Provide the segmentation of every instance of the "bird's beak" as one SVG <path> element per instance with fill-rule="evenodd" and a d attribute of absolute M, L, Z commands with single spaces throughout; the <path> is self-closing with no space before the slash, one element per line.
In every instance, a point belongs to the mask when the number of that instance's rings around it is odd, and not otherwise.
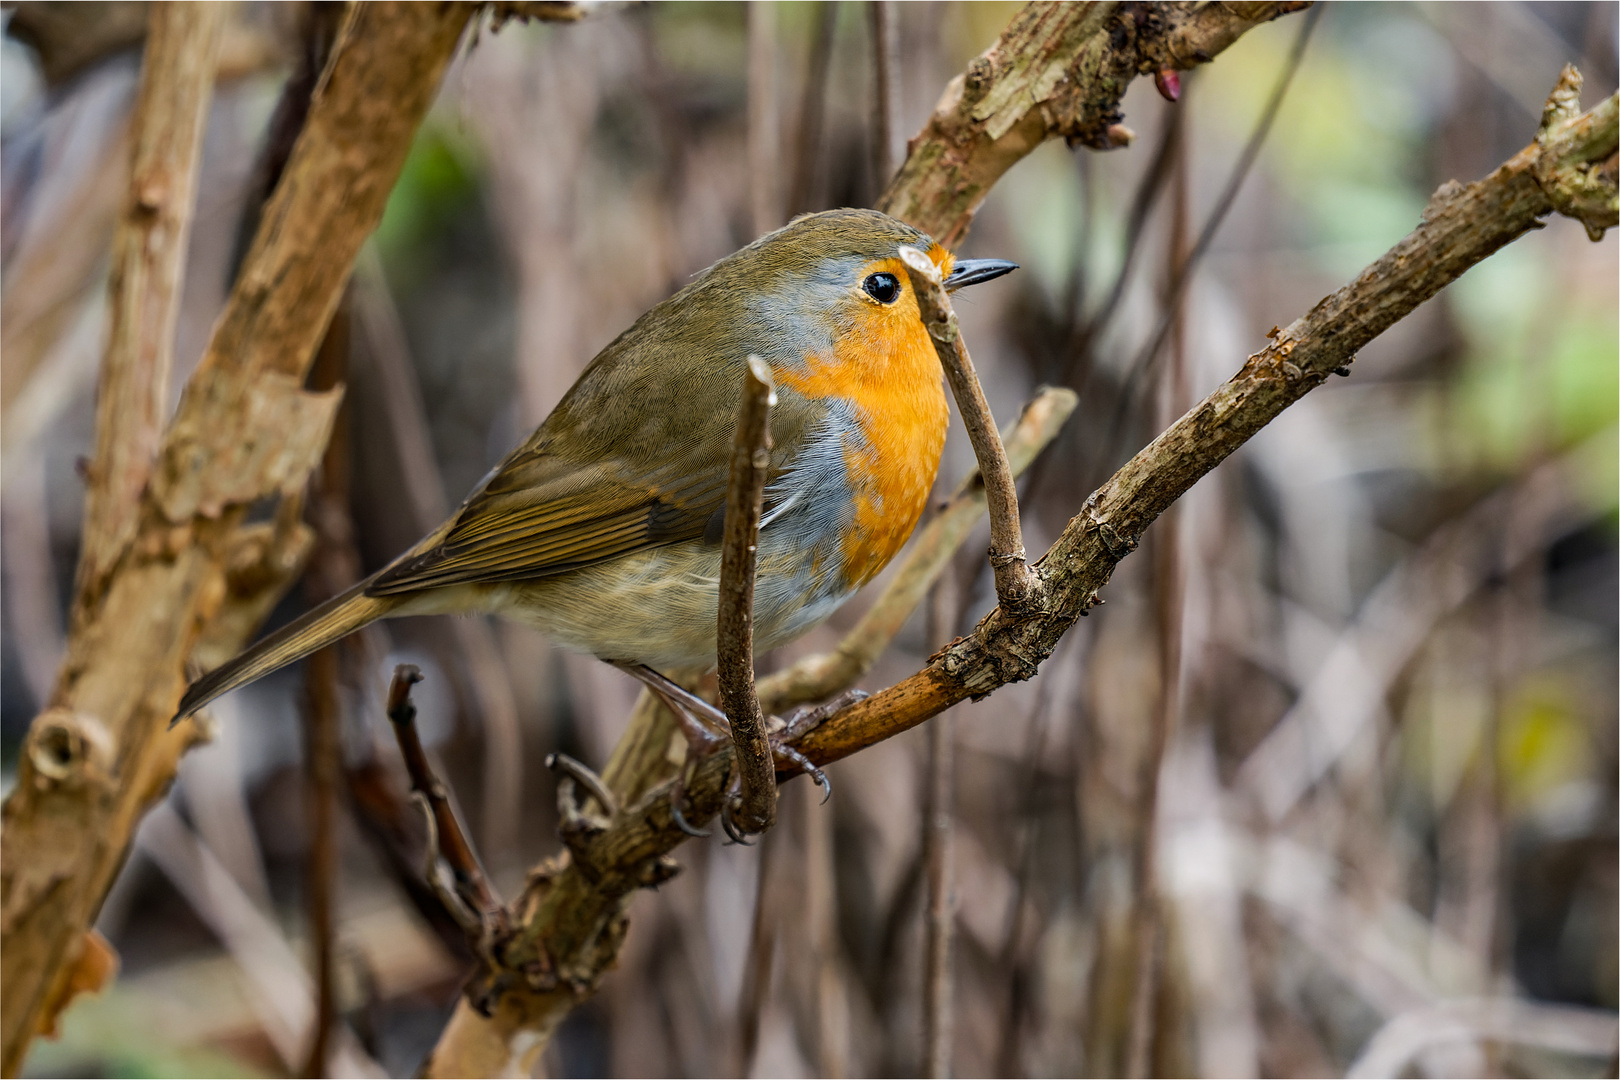
<path fill-rule="evenodd" d="M 953 292 L 963 287 L 989 281 L 1004 275 L 1018 268 L 1018 264 L 1006 260 L 990 259 L 965 259 L 955 261 L 952 273 L 944 280 L 944 286 L 948 292 Z"/>

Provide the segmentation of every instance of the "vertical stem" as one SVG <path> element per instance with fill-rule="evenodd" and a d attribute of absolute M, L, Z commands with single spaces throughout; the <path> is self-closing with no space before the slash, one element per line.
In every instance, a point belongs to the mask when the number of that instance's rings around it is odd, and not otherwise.
<path fill-rule="evenodd" d="M 923 1034 L 923 1076 L 934 1078 L 950 1076 L 953 1017 L 952 937 L 955 919 L 953 822 L 954 802 L 954 753 L 952 716 L 948 710 L 929 723 L 924 837 L 927 891 L 926 944 Z M 936 647 L 952 639 L 956 604 L 949 576 L 942 576 L 934 588 L 929 607 L 930 643 Z"/>
<path fill-rule="evenodd" d="M 771 887 L 771 869 L 778 846 L 785 839 L 780 831 L 761 840 L 757 864 L 756 906 L 750 937 L 749 955 L 739 996 L 735 1045 L 731 1069 L 733 1076 L 749 1077 L 757 1049 L 761 1018 L 771 987 L 777 931 L 775 896 Z"/>
<path fill-rule="evenodd" d="M 1163 915 L 1156 878 L 1158 789 L 1166 750 L 1177 724 L 1181 687 L 1182 582 L 1179 555 L 1179 505 L 1166 510 L 1153 534 L 1154 589 L 1161 681 L 1161 690 L 1143 769 L 1139 843 L 1135 881 L 1137 892 L 1133 921 L 1136 958 L 1126 1076 L 1135 1078 L 1153 1073 L 1156 1004 L 1163 960 Z M 1166 301 L 1173 309 L 1170 334 L 1172 346 L 1171 365 L 1160 401 L 1159 427 L 1166 426 L 1180 415 L 1186 395 L 1185 323 L 1179 286 L 1186 272 L 1189 196 L 1186 127 L 1178 124 L 1175 132 L 1172 216 L 1167 263 L 1173 268 Z"/>
<path fill-rule="evenodd" d="M 752 226 L 756 238 L 781 224 L 781 194 L 776 180 L 781 174 L 779 120 L 777 100 L 776 0 L 756 0 L 747 5 L 748 91 L 748 156 Z"/>
<path fill-rule="evenodd" d="M 135 528 L 141 495 L 159 446 L 167 409 L 174 340 L 205 125 L 226 9 L 222 3 L 165 3 L 153 5 L 132 129 L 133 152 L 130 185 L 113 243 L 110 283 L 110 334 L 97 392 L 96 444 L 89 473 L 73 623 L 79 625 L 97 602 L 107 576 Z"/>
<path fill-rule="evenodd" d="M 341 710 L 339 694 L 340 646 L 330 645 L 312 655 L 306 667 L 307 706 L 304 718 L 308 840 L 306 868 L 306 904 L 315 963 L 316 1013 L 303 1076 L 327 1076 L 332 1028 L 335 1018 L 335 915 L 337 792 L 340 771 Z M 350 511 L 350 459 L 348 411 L 340 407 L 320 468 L 312 479 L 308 516 L 315 531 L 316 545 L 306 577 L 306 592 L 311 605 L 320 604 L 350 585 L 359 576 Z M 334 316 L 311 369 L 310 382 L 313 389 L 328 390 L 341 384 L 346 377 L 349 346 L 349 301 L 346 295 Z"/>
<path fill-rule="evenodd" d="M 749 355 L 731 460 L 725 508 L 717 635 L 719 698 L 730 724 L 742 791 L 734 819 L 745 832 L 763 832 L 775 822 L 777 796 L 774 759 L 754 683 L 753 656 L 753 606 L 758 534 L 766 476 L 770 460 L 770 411 L 775 402 L 774 382 L 768 367 L 759 357 Z"/>
<path fill-rule="evenodd" d="M 817 5 L 814 42 L 812 46 L 798 121 L 796 154 L 788 207 L 789 217 L 817 208 L 817 181 L 821 173 L 823 133 L 827 87 L 829 77 L 839 4 L 823 0 Z"/>
<path fill-rule="evenodd" d="M 812 785 L 799 784 L 801 814 L 804 825 L 805 890 L 807 895 L 806 915 L 811 941 L 810 992 L 814 1003 L 815 1043 L 811 1064 L 821 1077 L 837 1078 L 849 1075 L 848 1044 L 848 1005 L 838 959 L 840 944 L 838 926 L 836 872 L 830 808 L 822 805 L 819 790 Z"/>
<path fill-rule="evenodd" d="M 338 647 L 329 645 L 311 656 L 307 664 L 308 696 L 305 728 L 308 844 L 306 870 L 306 907 L 315 955 L 316 1008 L 308 1053 L 301 1075 L 308 1077 L 327 1077 L 332 1029 L 336 1016 L 334 882 L 336 862 L 336 791 L 339 754 Z"/>
<path fill-rule="evenodd" d="M 882 192 L 897 169 L 894 147 L 894 134 L 899 125 L 897 85 L 898 75 L 898 48 L 897 5 L 889 0 L 868 0 L 867 7 L 870 21 L 873 68 L 871 136 L 873 192 Z"/>

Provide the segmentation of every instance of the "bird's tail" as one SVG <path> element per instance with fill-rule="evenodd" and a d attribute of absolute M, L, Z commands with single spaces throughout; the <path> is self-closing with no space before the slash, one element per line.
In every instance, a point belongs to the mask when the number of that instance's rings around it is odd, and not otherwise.
<path fill-rule="evenodd" d="M 174 721 L 181 719 L 226 693 L 300 659 L 388 614 L 399 606 L 404 597 L 372 597 L 365 594 L 369 578 L 310 611 L 252 646 L 234 658 L 197 679 L 189 686 L 180 703 Z"/>

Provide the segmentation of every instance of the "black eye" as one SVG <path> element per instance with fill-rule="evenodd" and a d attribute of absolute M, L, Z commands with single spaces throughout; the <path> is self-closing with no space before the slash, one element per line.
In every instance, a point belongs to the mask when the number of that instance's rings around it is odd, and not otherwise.
<path fill-rule="evenodd" d="M 895 275 L 879 272 L 868 276 L 862 284 L 863 290 L 869 295 L 880 302 L 886 304 L 894 303 L 900 292 L 899 282 Z"/>

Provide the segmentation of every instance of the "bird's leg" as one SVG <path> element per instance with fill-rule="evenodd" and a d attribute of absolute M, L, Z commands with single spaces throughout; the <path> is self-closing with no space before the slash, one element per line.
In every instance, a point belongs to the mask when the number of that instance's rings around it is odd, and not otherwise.
<path fill-rule="evenodd" d="M 707 757 L 729 741 L 729 730 L 722 713 L 683 687 L 644 664 L 621 661 L 607 661 L 643 683 L 670 710 L 687 741 L 688 753 L 675 779 L 670 801 L 671 815 L 676 827 L 691 837 L 708 837 L 709 831 L 691 826 L 684 814 L 686 773 L 695 762 Z M 711 726 L 703 720 L 712 722 L 718 714 L 718 724 Z"/>
<path fill-rule="evenodd" d="M 608 661 L 641 682 L 662 701 L 674 716 L 690 747 L 699 758 L 705 757 L 730 741 L 729 725 L 724 714 L 715 706 L 644 664 L 619 661 Z"/>
<path fill-rule="evenodd" d="M 705 758 L 730 740 L 729 722 L 722 710 L 644 664 L 621 661 L 608 661 L 641 682 L 670 709 L 687 740 L 690 750 L 689 761 Z M 824 803 L 831 793 L 830 782 L 823 771 L 789 744 L 841 709 L 868 696 L 864 691 L 851 689 L 818 706 L 795 708 L 785 719 L 773 716 L 767 719 L 768 738 L 776 764 L 807 774 L 824 792 Z M 679 810 L 684 787 L 684 767 L 671 796 L 677 827 L 692 835 L 700 834 L 687 825 Z M 722 825 L 730 835 L 737 836 L 722 812 Z M 724 805 L 730 806 L 729 795 Z"/>

